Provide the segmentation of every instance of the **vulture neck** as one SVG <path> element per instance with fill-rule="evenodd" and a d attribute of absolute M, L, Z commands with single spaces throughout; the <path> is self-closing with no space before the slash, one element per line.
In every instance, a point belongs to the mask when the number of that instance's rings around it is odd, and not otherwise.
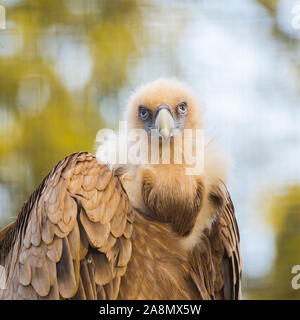
<path fill-rule="evenodd" d="M 204 193 L 204 184 L 199 177 L 185 175 L 185 168 L 180 165 L 169 165 L 147 165 L 130 170 L 121 176 L 122 184 L 127 193 L 132 204 L 144 217 L 153 221 L 158 221 L 170 225 L 172 230 L 179 236 L 184 237 L 188 236 L 191 232 L 195 224 L 198 215 L 202 206 L 202 201 Z"/>

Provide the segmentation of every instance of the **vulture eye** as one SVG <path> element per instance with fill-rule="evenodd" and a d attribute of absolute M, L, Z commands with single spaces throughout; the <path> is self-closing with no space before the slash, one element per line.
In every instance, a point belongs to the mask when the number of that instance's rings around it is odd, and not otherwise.
<path fill-rule="evenodd" d="M 148 119 L 149 115 L 150 114 L 148 109 L 144 106 L 142 105 L 140 106 L 139 107 L 139 115 L 141 119 L 142 120 L 144 121 Z"/>
<path fill-rule="evenodd" d="M 177 110 L 180 115 L 186 115 L 188 110 L 187 105 L 187 103 L 186 102 L 182 102 L 177 105 Z"/>

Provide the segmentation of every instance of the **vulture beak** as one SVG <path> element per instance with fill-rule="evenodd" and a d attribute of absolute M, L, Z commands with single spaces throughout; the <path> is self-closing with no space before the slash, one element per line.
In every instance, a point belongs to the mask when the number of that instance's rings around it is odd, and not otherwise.
<path fill-rule="evenodd" d="M 159 106 L 158 106 L 155 118 L 155 127 L 159 132 L 160 134 L 164 139 L 166 141 L 169 139 L 175 126 L 175 124 L 174 119 L 171 113 L 170 109 L 168 105 L 161 105 Z"/>

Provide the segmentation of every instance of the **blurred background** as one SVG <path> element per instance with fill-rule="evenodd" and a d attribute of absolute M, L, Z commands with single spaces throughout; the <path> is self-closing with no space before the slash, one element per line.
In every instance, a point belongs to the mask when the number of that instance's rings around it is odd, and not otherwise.
<path fill-rule="evenodd" d="M 104 127 L 116 129 L 120 115 L 130 93 L 137 85 L 161 76 L 175 76 L 189 84 L 198 95 L 203 107 L 209 136 L 214 137 L 235 162 L 229 187 L 235 206 L 240 229 L 244 269 L 243 299 L 300 299 L 300 290 L 291 289 L 292 267 L 300 264 L 300 0 L 228 0 L 224 1 L 214 0 L 183 1 L 107 0 L 0 0 L 6 12 L 6 29 L 0 30 L 0 228 L 15 218 L 22 204 L 42 179 L 61 158 L 72 152 L 83 150 L 95 152 L 94 143 L 97 131 Z"/>

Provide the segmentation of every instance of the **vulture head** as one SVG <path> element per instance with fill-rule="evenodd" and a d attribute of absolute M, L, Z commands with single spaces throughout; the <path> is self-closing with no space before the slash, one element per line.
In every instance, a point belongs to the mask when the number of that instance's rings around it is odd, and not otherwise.
<path fill-rule="evenodd" d="M 192 91 L 184 84 L 174 79 L 161 78 L 137 88 L 130 98 L 124 114 L 130 129 L 142 129 L 146 131 L 148 141 L 141 145 L 143 149 L 148 142 L 149 161 L 151 157 L 151 142 L 153 132 L 159 136 L 159 163 L 149 163 L 136 166 L 126 166 L 126 172 L 120 177 L 131 202 L 137 210 L 151 219 L 170 224 L 173 230 L 180 236 L 184 237 L 186 243 L 193 245 L 194 240 L 198 238 L 202 230 L 210 224 L 216 211 L 222 204 L 222 199 L 219 195 L 221 187 L 225 180 L 226 172 L 226 158 L 210 143 L 205 142 L 200 152 L 204 162 L 201 171 L 196 174 L 189 175 L 186 170 L 189 166 L 183 157 L 180 163 L 174 161 L 174 148 L 185 148 L 184 142 L 185 129 L 192 129 L 193 138 L 194 140 L 196 129 L 201 129 L 203 135 L 203 120 L 202 111 Z M 161 162 L 162 148 L 169 148 L 170 152 L 169 163 Z M 195 146 L 193 142 L 192 152 L 195 156 Z M 181 135 L 181 140 L 175 138 Z"/>
<path fill-rule="evenodd" d="M 189 88 L 184 84 L 174 79 L 169 79 L 161 78 L 157 80 L 140 87 L 134 92 L 129 100 L 125 116 L 131 128 L 140 128 L 145 130 L 150 137 L 152 130 L 157 130 L 160 135 L 165 141 L 183 132 L 184 129 L 199 129 L 203 128 L 202 118 L 202 114 L 195 97 Z"/>

